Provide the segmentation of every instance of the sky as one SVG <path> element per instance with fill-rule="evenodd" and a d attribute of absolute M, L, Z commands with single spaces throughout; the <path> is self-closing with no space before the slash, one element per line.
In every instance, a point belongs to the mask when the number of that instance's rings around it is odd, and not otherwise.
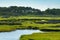
<path fill-rule="evenodd" d="M 21 6 L 30 7 L 42 10 L 44 10 L 48 8 L 60 8 L 60 0 L 0 0 L 0 7 L 4 7 L 15 6 Z"/>

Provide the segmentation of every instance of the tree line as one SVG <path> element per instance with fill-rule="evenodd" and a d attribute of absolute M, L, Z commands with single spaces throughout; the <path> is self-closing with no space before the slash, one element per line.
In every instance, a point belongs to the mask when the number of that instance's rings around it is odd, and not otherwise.
<path fill-rule="evenodd" d="M 4 17 L 17 16 L 27 16 L 25 15 L 31 16 L 29 15 L 36 16 L 60 16 L 60 9 L 54 9 L 56 8 L 50 9 L 49 8 L 44 11 L 41 11 L 41 10 L 29 7 L 24 7 L 20 6 L 20 7 L 15 6 L 11 6 L 9 7 L 0 7 L 0 16 Z"/>

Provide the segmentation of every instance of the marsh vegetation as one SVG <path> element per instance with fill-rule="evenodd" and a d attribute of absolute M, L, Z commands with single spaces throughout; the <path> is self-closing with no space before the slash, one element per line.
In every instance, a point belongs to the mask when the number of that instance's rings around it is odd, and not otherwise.
<path fill-rule="evenodd" d="M 60 36 L 59 32 L 60 34 L 60 9 L 54 9 L 56 8 L 50 9 L 49 8 L 44 11 L 41 11 L 41 10 L 29 7 L 23 7 L 19 6 L 21 7 L 13 6 L 9 6 L 11 7 L 0 7 L 0 32 L 8 32 L 18 30 L 29 29 L 36 30 L 40 30 L 44 32 L 48 32 L 46 33 L 36 33 L 29 35 L 22 35 L 20 40 L 60 40 L 59 36 L 60 38 Z M 58 32 L 57 33 L 57 31 L 58 31 Z M 58 37 L 55 37 L 56 36 Z"/>

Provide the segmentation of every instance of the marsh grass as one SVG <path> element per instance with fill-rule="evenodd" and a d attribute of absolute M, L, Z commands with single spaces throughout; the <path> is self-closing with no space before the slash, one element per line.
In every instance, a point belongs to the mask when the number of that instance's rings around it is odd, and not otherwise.
<path fill-rule="evenodd" d="M 31 17 L 31 16 L 17 16 L 17 17 L 2 18 L 2 17 L 0 17 L 0 22 L 1 20 L 7 20 L 7 21 L 11 20 L 13 22 L 12 20 L 21 20 L 22 22 L 21 22 L 21 25 L 5 25 L 5 24 L 4 25 L 2 24 L 2 25 L 0 25 L 0 32 L 10 32 L 10 31 L 13 31 L 18 29 L 38 29 L 38 30 L 42 30 L 42 29 L 50 29 L 50 30 L 60 30 L 60 23 L 55 23 L 54 25 L 53 23 L 49 23 L 47 24 L 47 23 L 41 24 L 42 23 L 38 24 L 34 22 L 39 22 L 40 21 L 40 22 L 48 22 L 48 20 L 60 20 L 60 17 L 36 17 L 34 16 L 34 17 Z M 30 35 L 23 35 L 21 37 L 20 40 L 60 40 L 60 32 L 34 33 Z M 41 20 L 44 20 L 44 21 L 41 21 Z M 36 20 L 35 19 L 36 19 Z M 23 21 L 22 20 L 23 20 Z M 8 23 L 9 24 L 9 23 Z"/>
<path fill-rule="evenodd" d="M 29 39 L 36 40 L 60 40 L 60 32 L 47 32 L 45 33 L 34 33 L 30 35 L 22 35 L 23 37 L 19 39 L 22 40 L 31 40 Z"/>

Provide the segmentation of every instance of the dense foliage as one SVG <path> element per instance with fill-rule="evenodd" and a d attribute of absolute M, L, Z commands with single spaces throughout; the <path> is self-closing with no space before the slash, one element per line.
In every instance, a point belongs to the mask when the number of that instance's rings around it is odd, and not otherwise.
<path fill-rule="evenodd" d="M 41 10 L 29 7 L 23 7 L 19 6 L 21 7 L 13 6 L 9 6 L 11 7 L 0 7 L 0 16 L 6 17 L 15 16 L 27 16 L 25 15 L 32 16 L 30 15 L 35 16 L 50 16 L 53 15 L 51 16 L 56 15 L 60 15 L 60 9 L 49 9 L 49 8 L 44 11 L 41 11 Z"/>

